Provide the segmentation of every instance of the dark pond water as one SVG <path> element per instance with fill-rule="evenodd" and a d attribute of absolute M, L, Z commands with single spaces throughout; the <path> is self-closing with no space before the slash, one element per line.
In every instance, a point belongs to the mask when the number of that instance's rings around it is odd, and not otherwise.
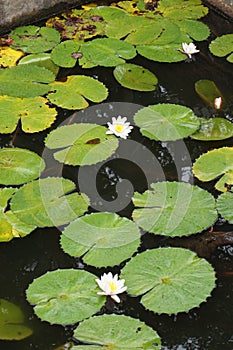
<path fill-rule="evenodd" d="M 123 296 L 123 304 L 117 305 L 110 301 L 106 303 L 103 312 L 129 315 L 138 318 L 157 330 L 162 339 L 163 350 L 227 350 L 233 349 L 233 246 L 226 240 L 219 241 L 216 237 L 203 233 L 183 239 L 171 239 L 144 233 L 140 250 L 162 246 L 178 246 L 190 248 L 209 261 L 215 268 L 217 275 L 217 286 L 209 300 L 200 307 L 176 316 L 158 315 L 148 311 L 131 297 Z M 132 91 L 119 86 L 113 77 L 111 68 L 98 68 L 86 70 L 84 74 L 97 77 L 108 86 L 110 93 L 105 105 L 91 107 L 92 114 L 79 112 L 77 117 L 92 122 L 98 121 L 103 125 L 104 111 L 109 110 L 109 106 L 113 106 L 113 113 L 120 114 L 118 106 L 126 116 L 132 114 L 135 105 L 146 105 L 162 102 L 177 103 L 191 107 L 198 116 L 218 115 L 233 120 L 233 73 L 232 64 L 228 64 L 222 59 L 214 58 L 207 49 L 208 41 L 197 45 L 201 52 L 194 61 L 175 64 L 160 64 L 138 57 L 133 62 L 144 66 L 156 74 L 159 80 L 157 91 L 144 93 Z M 83 265 L 81 261 L 70 257 L 59 248 L 60 231 L 55 227 L 36 230 L 24 239 L 15 239 L 8 243 L 0 243 L 0 264 L 1 268 L 0 281 L 1 297 L 19 305 L 26 315 L 27 323 L 34 331 L 32 336 L 22 341 L 0 341 L 0 349 L 9 350 L 52 350 L 72 339 L 72 327 L 57 326 L 42 322 L 34 315 L 32 307 L 26 302 L 25 291 L 33 279 L 50 270 L 61 268 L 82 268 L 99 275 L 101 270 Z M 155 155 L 161 165 L 167 180 L 179 180 L 193 182 L 187 153 L 193 161 L 202 153 L 210 149 L 224 145 L 233 146 L 233 139 L 210 143 L 200 142 L 189 139 L 179 142 L 162 143 L 149 140 L 141 136 L 135 127 L 130 138 L 141 144 Z M 116 196 L 116 184 L 122 179 L 128 179 L 136 191 L 144 191 L 148 186 L 147 180 L 157 181 L 156 174 L 150 175 L 152 168 L 150 161 L 144 163 L 144 168 L 134 163 L 135 149 L 129 150 L 126 159 L 121 159 L 121 147 L 116 158 L 106 162 L 98 169 L 94 166 L 86 169 L 88 175 L 97 173 L 97 187 L 103 200 L 113 200 Z M 194 82 L 200 79 L 212 79 L 222 92 L 227 102 L 226 107 L 218 112 L 205 104 L 194 91 Z M 43 142 L 45 136 L 50 130 L 29 136 L 18 129 L 16 134 L 7 136 L 1 135 L 0 140 L 2 146 L 9 145 L 30 149 L 42 155 L 44 149 Z M 232 22 L 212 11 L 205 19 L 212 32 L 219 35 L 232 32 Z M 66 166 L 62 169 L 54 162 L 54 166 L 47 171 L 46 175 L 58 173 L 62 170 L 63 176 L 71 179 L 78 184 L 78 169 Z M 214 231 L 233 232 L 233 226 L 220 219 L 214 227 Z M 59 117 L 53 127 L 54 129 L 65 120 L 69 122 L 73 112 L 60 110 Z M 130 216 L 133 204 L 129 203 L 119 214 Z M 213 188 L 213 183 L 204 184 L 193 180 L 200 186 L 216 194 Z M 92 197 L 92 202 L 96 204 L 90 211 L 98 210 L 99 198 Z M 69 70 L 69 74 L 79 74 L 82 70 L 78 67 Z M 60 76 L 67 75 L 67 70 L 62 70 Z M 117 273 L 119 267 L 114 267 L 112 271 Z M 172 161 L 172 154 L 176 155 L 176 161 Z"/>

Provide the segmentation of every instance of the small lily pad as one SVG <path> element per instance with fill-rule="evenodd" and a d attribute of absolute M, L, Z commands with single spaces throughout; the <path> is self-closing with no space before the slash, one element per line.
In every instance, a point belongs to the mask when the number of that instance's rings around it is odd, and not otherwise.
<path fill-rule="evenodd" d="M 0 183 L 6 185 L 17 185 L 25 183 L 35 179 L 39 177 L 41 172 L 45 169 L 45 164 L 43 160 L 40 156 L 33 152 L 29 150 L 20 148 L 2 148 L 0 151 L 0 165 L 1 169 L 0 176 Z"/>
<path fill-rule="evenodd" d="M 210 52 L 216 56 L 221 57 L 223 57 L 229 55 L 227 58 L 227 62 L 228 61 L 231 63 L 233 63 L 233 34 L 226 34 L 219 37 L 218 37 L 211 42 L 209 46 Z"/>
<path fill-rule="evenodd" d="M 3 67 L 10 67 L 15 66 L 17 62 L 24 54 L 22 51 L 13 49 L 8 46 L 0 46 L 0 66 Z"/>
<path fill-rule="evenodd" d="M 113 314 L 109 315 L 95 316 L 82 322 L 75 330 L 74 335 L 78 340 L 86 343 L 95 345 L 85 345 L 71 347 L 75 350 L 83 349 L 81 350 L 90 349 L 97 350 L 101 349 L 103 350 L 110 349 L 114 350 L 131 349 L 152 349 L 157 350 L 161 349 L 161 341 L 156 331 L 149 327 L 144 323 L 139 320 L 127 316 Z"/>
<path fill-rule="evenodd" d="M 55 29 L 51 28 L 34 26 L 34 25 L 19 27 L 10 32 L 9 36 L 13 41 L 12 48 L 21 50 L 28 53 L 36 53 L 45 52 L 50 50 L 60 42 L 60 35 Z"/>
<path fill-rule="evenodd" d="M 231 224 L 233 224 L 233 213 L 232 209 L 233 205 L 233 193 L 231 192 L 224 192 L 226 193 L 222 193 L 217 199 L 217 209 L 218 211 L 224 219 L 225 219 Z M 232 184 L 233 186 L 233 181 Z"/>
<path fill-rule="evenodd" d="M 107 213 L 95 213 L 81 217 L 69 224 L 62 233 L 61 240 L 62 249 L 69 254 L 76 257 L 83 256 L 83 260 L 85 263 L 99 267 L 115 265 L 119 264 L 124 260 L 130 257 L 136 251 L 140 244 L 140 231 L 135 223 L 126 218 L 123 218 L 114 213 Z"/>
<path fill-rule="evenodd" d="M 105 299 L 97 295 L 97 286 L 95 280 L 95 276 L 88 272 L 83 270 L 65 269 L 60 269 L 48 272 L 38 278 L 34 279 L 27 289 L 26 293 L 28 301 L 34 306 L 34 310 L 37 316 L 43 320 L 55 324 L 70 324 L 84 320 L 97 312 L 103 306 Z"/>
<path fill-rule="evenodd" d="M 173 104 L 167 104 L 163 103 L 165 104 L 150 105 L 147 107 L 141 109 L 135 114 L 134 119 L 135 124 L 140 127 L 140 130 L 143 135 L 151 139 L 156 140 L 166 141 L 175 140 L 181 139 L 188 136 L 192 134 L 199 128 L 200 122 L 199 118 L 195 115 L 191 109 L 185 106 Z"/>
<path fill-rule="evenodd" d="M 77 54 L 82 55 L 81 50 L 81 45 L 80 41 L 74 40 L 67 40 L 62 42 L 54 48 L 51 54 L 51 57 L 54 63 L 59 66 L 62 67 L 70 68 L 75 66 L 77 59 Z"/>
<path fill-rule="evenodd" d="M 55 108 L 50 108 L 48 105 L 48 100 L 42 97 L 26 98 L 17 98 L 5 95 L 0 97 L 0 105 L 1 117 L 0 132 L 4 134 L 12 133 L 16 128 L 20 119 L 21 121 L 22 130 L 27 133 L 33 133 L 41 131 L 51 126 L 56 118 L 57 112 Z"/>
<path fill-rule="evenodd" d="M 144 67 L 133 64 L 126 63 L 124 64 L 120 64 L 115 68 L 113 73 L 115 78 L 121 85 L 125 87 L 133 90 L 144 91 L 151 91 L 155 90 L 158 80 L 156 76 L 150 71 Z"/>
<path fill-rule="evenodd" d="M 231 184 L 232 179 L 233 165 L 233 147 L 221 147 L 223 148 L 214 149 L 208 152 L 203 154 L 197 159 L 193 165 L 193 172 L 196 177 L 200 180 L 205 182 L 213 180 L 217 178 L 222 175 L 225 177 L 219 179 L 215 186 L 217 189 L 223 192 L 227 191 L 228 180 L 230 180 L 229 184 Z"/>
<path fill-rule="evenodd" d="M 73 110 L 86 108 L 89 104 L 87 100 L 97 103 L 101 102 L 107 98 L 108 94 L 108 90 L 104 84 L 94 78 L 82 75 L 72 76 L 68 76 L 66 82 L 61 82 L 57 81 L 50 84 L 50 90 L 54 92 L 49 93 L 47 97 L 51 102 L 60 107 Z"/>
<path fill-rule="evenodd" d="M 213 108 L 214 106 L 214 102 L 216 98 L 221 97 L 223 101 L 223 99 L 224 99 L 222 94 L 214 82 L 210 80 L 204 79 L 202 80 L 200 80 L 195 83 L 195 90 L 200 97 L 208 104 L 210 104 Z"/>
<path fill-rule="evenodd" d="M 18 190 L 11 199 L 10 206 L 13 213 L 19 220 L 27 224 L 42 227 L 47 227 L 63 225 L 75 219 L 86 211 L 89 204 L 87 197 L 76 192 L 75 192 L 75 184 L 70 180 L 62 178 L 45 178 L 39 180 L 33 181 L 25 185 Z"/>
<path fill-rule="evenodd" d="M 51 54 L 47 53 L 39 53 L 37 54 L 31 54 L 24 57 L 20 60 L 18 64 L 20 65 L 25 64 L 29 64 L 38 66 L 43 67 L 51 71 L 52 71 L 56 76 L 59 70 L 58 64 L 57 66 L 51 59 Z"/>
<path fill-rule="evenodd" d="M 200 129 L 195 133 L 191 135 L 191 138 L 202 141 L 206 141 L 223 140 L 229 138 L 233 136 L 233 123 L 223 118 L 211 118 L 207 119 L 200 119 L 201 123 Z"/>
<path fill-rule="evenodd" d="M 60 162 L 71 165 L 88 165 L 95 164 L 110 157 L 114 153 L 118 146 L 119 142 L 115 136 L 111 135 L 106 135 L 107 127 L 87 123 L 85 124 L 79 123 L 81 124 L 74 124 L 61 127 L 51 132 L 47 137 L 45 143 L 46 146 L 51 149 L 56 149 L 63 148 L 54 153 L 54 158 Z"/>
<path fill-rule="evenodd" d="M 184 236 L 195 233 L 200 232 L 209 227 L 217 220 L 217 213 L 215 207 L 215 199 L 210 193 L 202 189 L 197 186 L 193 186 L 187 183 L 181 182 L 159 182 L 151 185 L 152 190 L 145 191 L 143 194 L 135 193 L 133 197 L 133 202 L 135 206 L 132 216 L 135 222 L 146 231 L 156 234 L 167 236 Z"/>
<path fill-rule="evenodd" d="M 186 312 L 193 308 L 198 306 L 210 296 L 212 291 L 215 286 L 215 272 L 212 266 L 204 259 L 200 258 L 193 252 L 189 250 L 180 248 L 172 248 L 160 248 L 149 250 L 139 254 L 128 262 L 121 272 L 121 278 L 125 279 L 128 293 L 134 296 L 142 295 L 141 302 L 145 308 L 157 313 L 176 314 L 180 312 Z"/>

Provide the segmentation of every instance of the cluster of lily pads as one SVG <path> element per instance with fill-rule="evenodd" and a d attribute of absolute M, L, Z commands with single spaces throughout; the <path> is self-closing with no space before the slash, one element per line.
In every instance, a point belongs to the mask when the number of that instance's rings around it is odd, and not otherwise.
<path fill-rule="evenodd" d="M 0 179 L 0 241 L 8 241 L 16 237 L 24 237 L 39 227 L 65 226 L 60 237 L 61 249 L 72 257 L 82 259 L 83 263 L 100 268 L 106 268 L 107 273 L 97 279 L 95 275 L 84 270 L 60 269 L 45 274 L 35 279 L 29 286 L 26 292 L 28 301 L 32 304 L 37 317 L 53 324 L 71 324 L 80 322 L 73 335 L 87 345 L 76 345 L 71 347 L 78 350 L 111 348 L 116 349 L 128 348 L 161 349 L 161 341 L 157 332 L 138 320 L 122 315 L 109 315 L 93 316 L 102 308 L 108 295 L 117 303 L 123 302 L 122 293 L 127 293 L 129 297 L 137 297 L 145 308 L 157 313 L 175 314 L 188 311 L 206 301 L 215 286 L 215 273 L 213 268 L 206 260 L 184 248 L 159 248 L 137 253 L 141 243 L 141 235 L 143 231 L 171 237 L 181 237 L 201 232 L 214 225 L 219 215 L 233 224 L 232 204 L 233 193 L 227 189 L 233 184 L 233 151 L 231 147 L 222 147 L 203 154 L 193 164 L 193 174 L 201 181 L 218 180 L 215 186 L 221 194 L 216 198 L 202 188 L 187 183 L 164 181 L 150 184 L 150 188 L 143 193 L 134 193 L 132 197 L 134 208 L 131 219 L 109 212 L 87 213 L 92 204 L 87 194 L 78 192 L 75 183 L 63 177 L 40 177 L 46 166 L 42 157 L 29 150 L 20 148 L 1 148 L 0 153 L 1 174 Z M 114 67 L 113 76 L 123 87 L 143 91 L 154 91 L 158 83 L 157 77 L 145 68 L 125 61 L 132 59 L 138 54 L 148 59 L 160 62 L 182 62 L 199 51 L 192 42 L 205 40 L 210 34 L 209 28 L 198 20 L 207 14 L 208 10 L 199 0 L 182 1 L 162 0 L 150 4 L 140 0 L 119 2 L 111 6 L 85 6 L 79 10 L 74 10 L 48 20 L 45 27 L 31 26 L 20 27 L 8 34 L 7 45 L 0 48 L 1 54 L 0 87 L 1 133 L 13 133 L 20 121 L 23 132 L 34 133 L 49 128 L 57 117 L 57 106 L 71 110 L 88 108 L 89 102 L 96 103 L 104 101 L 108 95 L 108 89 L 103 83 L 92 77 L 83 75 L 70 75 L 59 79 L 59 68 L 72 68 L 77 64 L 86 69 L 98 66 Z M 158 141 L 174 141 L 189 137 L 199 140 L 221 140 L 233 136 L 232 123 L 224 118 L 205 119 L 196 116 L 190 108 L 181 105 L 164 103 L 144 107 L 128 118 L 116 118 L 108 122 L 107 127 L 91 123 L 76 123 L 59 127 L 49 132 L 44 141 L 47 148 L 54 151 L 53 156 L 59 163 L 80 167 L 96 164 L 111 158 L 135 126 L 148 139 Z M 225 99 L 213 81 L 201 80 L 195 83 L 195 90 L 202 99 L 218 110 Z M 232 33 L 211 41 L 210 50 L 215 56 L 227 56 L 228 62 L 233 62 Z M 120 279 L 109 272 L 113 265 L 125 266 L 120 270 Z"/>

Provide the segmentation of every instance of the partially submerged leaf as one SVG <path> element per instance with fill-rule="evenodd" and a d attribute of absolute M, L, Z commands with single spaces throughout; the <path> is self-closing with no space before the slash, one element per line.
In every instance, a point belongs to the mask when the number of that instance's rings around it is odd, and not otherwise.
<path fill-rule="evenodd" d="M 159 182 L 151 185 L 152 190 L 146 191 L 142 194 L 136 192 L 133 197 L 133 201 L 135 208 L 132 215 L 134 221 L 146 231 L 156 234 L 167 236 L 185 236 L 191 234 L 200 232 L 209 227 L 217 220 L 217 215 L 215 207 L 215 199 L 210 193 L 202 189 L 197 186 L 193 186 L 187 183 L 181 182 Z"/>
<path fill-rule="evenodd" d="M 75 219 L 86 211 L 89 204 L 89 202 L 86 196 L 75 192 L 75 184 L 70 180 L 62 178 L 45 178 L 39 180 L 33 181 L 25 185 L 18 190 L 12 198 L 10 204 L 11 209 L 18 219 L 27 224 L 42 227 L 60 226 Z"/>
<path fill-rule="evenodd" d="M 212 266 L 204 259 L 200 258 L 193 252 L 189 250 L 181 248 L 172 248 L 160 248 L 148 250 L 139 254 L 128 262 L 121 272 L 121 277 L 124 278 L 128 287 L 127 292 L 134 296 L 142 295 L 141 302 L 145 308 L 157 313 L 176 314 L 180 312 L 186 312 L 195 307 L 197 307 L 209 297 L 215 285 L 215 272 Z"/>
<path fill-rule="evenodd" d="M 150 71 L 144 67 L 133 64 L 125 63 L 126 64 L 121 64 L 119 65 L 115 68 L 113 73 L 115 78 L 121 85 L 125 87 L 133 90 L 144 91 L 151 91 L 155 90 L 158 80 L 156 76 Z"/>
<path fill-rule="evenodd" d="M 45 274 L 33 280 L 26 292 L 28 301 L 34 306 L 34 310 L 37 316 L 43 320 L 54 324 L 70 324 L 84 320 L 97 312 L 103 306 L 105 299 L 98 296 L 97 293 L 97 286 L 95 282 L 95 276 L 88 272 L 83 270 L 65 269 L 60 269 L 48 272 Z"/>
<path fill-rule="evenodd" d="M 17 98 L 5 95 L 0 97 L 0 109 L 1 117 L 0 132 L 4 134 L 12 133 L 15 129 L 20 119 L 21 120 L 22 130 L 27 133 L 33 133 L 41 131 L 51 126 L 51 124 L 55 121 L 57 113 L 56 109 L 48 107 L 48 100 L 42 97 L 26 98 Z"/>
<path fill-rule="evenodd" d="M 224 192 L 226 193 L 222 193 L 217 199 L 217 209 L 218 211 L 224 219 L 226 219 L 231 225 L 233 222 L 233 213 L 232 209 L 233 205 L 233 193 L 231 192 Z M 231 184 L 233 185 L 233 181 Z"/>
<path fill-rule="evenodd" d="M 228 61 L 232 63 L 233 63 L 233 34 L 225 34 L 213 40 L 212 41 L 209 46 L 210 52 L 216 56 L 221 57 L 223 57 L 229 55 L 227 58 Z"/>
<path fill-rule="evenodd" d="M 97 345 L 76 346 L 72 347 L 73 350 L 86 349 L 92 348 L 97 350 L 101 349 L 103 350 L 110 349 L 114 350 L 127 349 L 127 350 L 134 349 L 152 349 L 157 350 L 161 349 L 161 341 L 156 331 L 149 327 L 144 323 L 137 319 L 122 315 L 110 314 L 112 315 L 104 315 L 91 317 L 91 318 L 80 323 L 74 332 L 74 336 L 80 341 Z"/>
<path fill-rule="evenodd" d="M 181 139 L 190 135 L 194 133 L 199 127 L 200 123 L 199 118 L 195 115 L 191 109 L 185 106 L 173 104 L 165 104 L 150 105 L 141 109 L 135 114 L 134 119 L 135 124 L 140 127 L 140 130 L 143 135 L 151 139 L 164 141 L 175 140 Z"/>
<path fill-rule="evenodd" d="M 16 50 L 13 49 L 8 46 L 0 46 L 0 67 L 10 67 L 15 66 L 17 62 L 24 54 L 22 51 Z"/>
<path fill-rule="evenodd" d="M 51 132 L 47 137 L 45 143 L 46 146 L 51 149 L 59 149 L 54 155 L 55 159 L 63 163 L 73 165 L 86 165 L 95 164 L 110 157 L 114 153 L 118 146 L 119 142 L 115 136 L 106 134 L 107 128 L 94 124 L 85 123 L 85 124 L 79 123 L 81 124 L 74 124 L 61 127 Z M 97 144 L 89 141 L 94 139 L 98 139 Z"/>
<path fill-rule="evenodd" d="M 18 64 L 20 65 L 23 64 L 29 64 L 38 66 L 43 67 L 51 71 L 52 71 L 56 76 L 59 70 L 59 67 L 53 62 L 51 58 L 51 54 L 45 53 L 38 53 L 36 54 L 31 54 L 24 57 L 20 60 Z"/>
<path fill-rule="evenodd" d="M 202 141 L 206 141 L 223 140 L 229 138 L 233 136 L 233 123 L 223 118 L 211 118 L 207 119 L 200 119 L 201 123 L 200 129 L 195 133 L 191 135 L 191 138 Z"/>
<path fill-rule="evenodd" d="M 130 257 L 136 251 L 140 244 L 140 232 L 136 224 L 126 218 L 123 218 L 114 213 L 103 212 L 86 215 L 70 223 L 63 232 L 61 238 L 61 245 L 63 250 L 72 256 L 78 257 L 83 255 L 83 260 L 85 263 L 99 267 L 106 266 L 118 265 L 124 260 Z"/>
<path fill-rule="evenodd" d="M 57 81 L 50 84 L 50 90 L 55 92 L 50 92 L 47 97 L 51 102 L 60 107 L 73 110 L 86 108 L 90 104 L 86 101 L 89 100 L 96 103 L 104 101 L 108 95 L 108 90 L 104 84 L 94 78 L 82 75 L 72 76 L 68 76 L 66 82 L 61 82 Z"/>
<path fill-rule="evenodd" d="M 222 94 L 214 82 L 210 80 L 204 79 L 202 80 L 200 80 L 195 83 L 195 90 L 198 95 L 208 104 L 209 104 L 213 107 L 215 106 L 214 103 L 216 98 L 217 98 L 221 97 L 222 101 L 224 99 Z"/>

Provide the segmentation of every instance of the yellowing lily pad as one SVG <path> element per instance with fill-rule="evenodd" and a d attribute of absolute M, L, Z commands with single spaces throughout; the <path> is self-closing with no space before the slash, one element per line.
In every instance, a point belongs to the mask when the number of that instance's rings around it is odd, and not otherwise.
<path fill-rule="evenodd" d="M 15 129 L 20 119 L 21 120 L 22 130 L 27 133 L 32 133 L 41 131 L 51 126 L 51 124 L 55 121 L 57 113 L 56 109 L 48 107 L 48 100 L 42 97 L 26 98 L 16 98 L 9 96 L 5 95 L 0 97 L 0 111 L 1 117 L 0 132 L 4 134 L 8 133 L 12 133 Z"/>
<path fill-rule="evenodd" d="M 60 107 L 73 110 L 86 108 L 89 104 L 87 100 L 98 103 L 106 99 L 108 95 L 108 90 L 105 85 L 94 78 L 82 75 L 72 76 L 68 76 L 66 82 L 55 82 L 50 85 L 50 90 L 55 92 L 50 92 L 47 97 L 51 102 Z"/>
<path fill-rule="evenodd" d="M 133 90 L 144 91 L 151 91 L 155 90 L 158 80 L 156 76 L 150 71 L 144 67 L 133 64 L 126 63 L 124 64 L 120 64 L 115 68 L 113 73 L 115 78 L 122 86 Z"/>
<path fill-rule="evenodd" d="M 0 66 L 5 67 L 10 67 L 15 66 L 17 62 L 24 54 L 22 51 L 13 49 L 8 46 L 0 46 Z"/>

